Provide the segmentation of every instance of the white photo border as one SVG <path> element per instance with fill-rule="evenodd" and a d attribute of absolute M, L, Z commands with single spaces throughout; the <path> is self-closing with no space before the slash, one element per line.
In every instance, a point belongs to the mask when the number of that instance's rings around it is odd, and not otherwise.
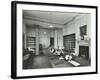
<path fill-rule="evenodd" d="M 12 64 L 12 69 L 11 74 L 12 78 L 21 78 L 36 77 L 40 77 L 53 76 L 60 75 L 58 76 L 63 75 L 71 75 L 78 74 L 97 73 L 97 6 L 88 6 L 74 5 L 60 4 L 44 3 L 28 2 L 13 1 L 12 4 L 12 16 L 13 14 L 12 19 L 12 39 L 13 43 L 11 43 L 16 45 L 12 45 L 12 61 L 13 59 Z M 91 13 L 91 42 L 91 66 L 85 67 L 74 67 L 74 69 L 72 68 L 56 68 L 50 69 L 52 68 L 48 69 L 35 69 L 23 70 L 22 65 L 22 25 L 23 21 L 21 20 L 23 20 L 22 15 L 22 10 L 36 10 L 51 11 L 68 12 L 74 12 L 87 13 Z M 15 34 L 15 38 L 14 36 Z M 15 46 L 17 47 L 14 47 Z"/>

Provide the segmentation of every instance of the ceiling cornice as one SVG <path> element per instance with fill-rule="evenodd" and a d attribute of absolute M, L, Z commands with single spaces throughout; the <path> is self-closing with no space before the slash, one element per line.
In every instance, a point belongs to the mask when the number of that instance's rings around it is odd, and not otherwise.
<path fill-rule="evenodd" d="M 60 24 L 52 22 L 42 20 L 36 19 L 32 18 L 34 17 L 25 16 L 22 18 L 29 20 L 39 21 L 42 22 L 50 24 L 63 25 L 65 24 Z"/>

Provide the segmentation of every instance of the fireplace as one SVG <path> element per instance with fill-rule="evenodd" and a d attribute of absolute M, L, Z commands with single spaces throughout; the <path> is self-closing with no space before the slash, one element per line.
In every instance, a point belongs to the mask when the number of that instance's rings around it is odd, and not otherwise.
<path fill-rule="evenodd" d="M 89 46 L 81 46 L 83 45 L 79 46 L 79 57 L 83 57 L 84 58 L 89 59 Z"/>

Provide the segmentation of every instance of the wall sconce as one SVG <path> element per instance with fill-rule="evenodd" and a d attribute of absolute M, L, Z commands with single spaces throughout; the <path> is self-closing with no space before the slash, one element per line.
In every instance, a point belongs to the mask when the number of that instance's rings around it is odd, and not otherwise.
<path fill-rule="evenodd" d="M 43 33 L 46 34 L 46 32 Z"/>

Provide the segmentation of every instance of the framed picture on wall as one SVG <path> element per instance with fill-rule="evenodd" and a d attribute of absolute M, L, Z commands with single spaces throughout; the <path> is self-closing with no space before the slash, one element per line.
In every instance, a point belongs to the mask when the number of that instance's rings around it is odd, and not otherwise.
<path fill-rule="evenodd" d="M 64 4 L 50 3 L 32 2 L 16 1 L 12 1 L 11 4 L 11 32 L 12 30 L 11 37 L 12 35 L 11 42 L 11 49 L 12 47 L 11 56 L 11 78 L 15 79 L 26 78 L 46 77 L 59 76 L 75 75 L 92 74 L 96 74 L 97 72 L 97 15 L 97 6 L 82 5 Z M 82 36 L 84 36 L 84 39 L 81 39 Z"/>
<path fill-rule="evenodd" d="M 83 36 L 87 34 L 87 25 L 83 25 L 85 26 L 81 26 L 80 29 L 80 36 Z"/>

